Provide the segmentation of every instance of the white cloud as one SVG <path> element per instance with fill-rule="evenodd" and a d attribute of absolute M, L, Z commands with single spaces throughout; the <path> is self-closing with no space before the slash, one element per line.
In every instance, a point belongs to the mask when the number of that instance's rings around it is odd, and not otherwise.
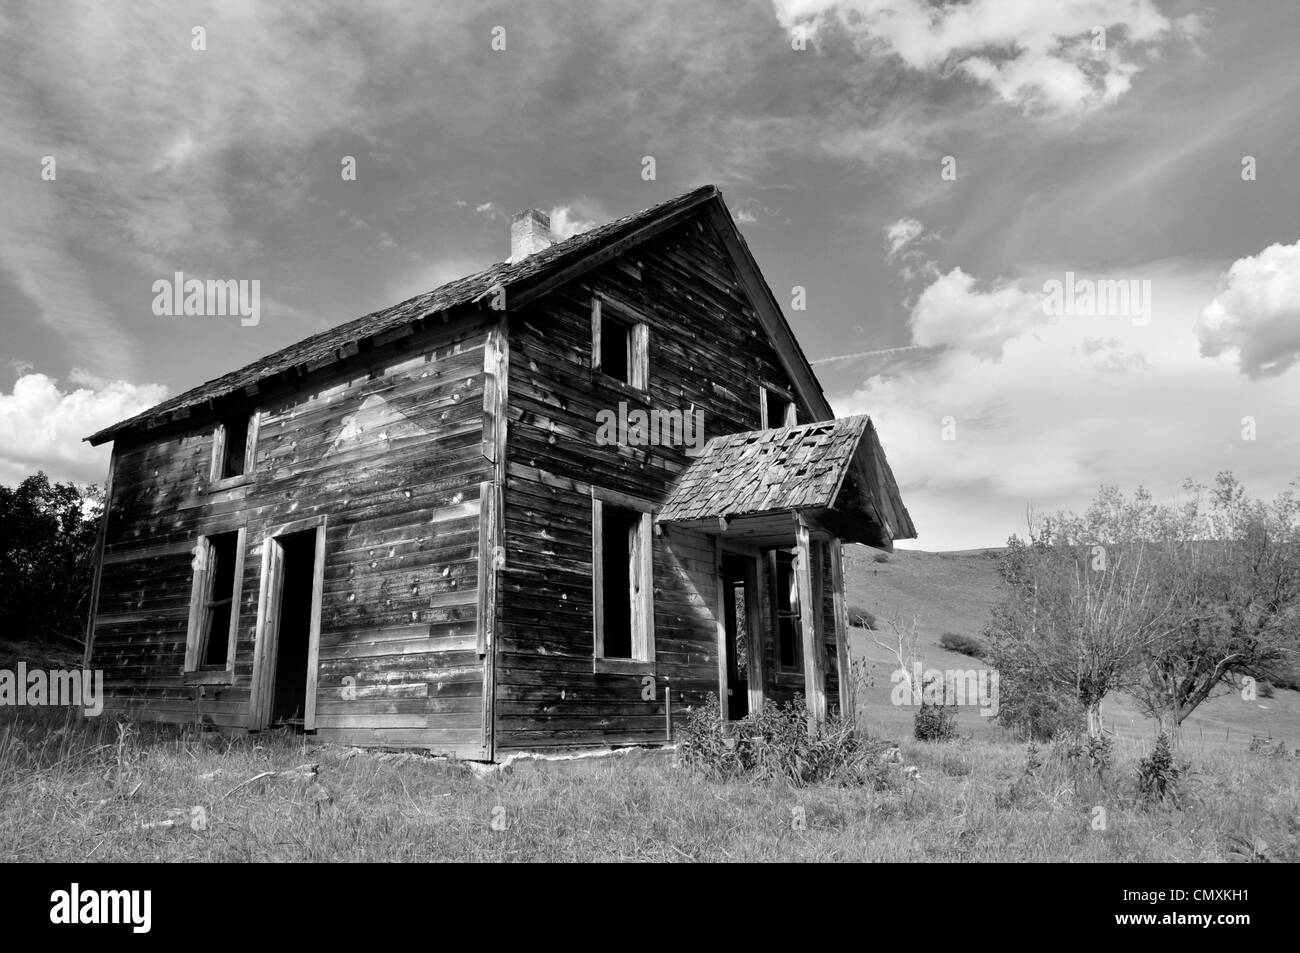
<path fill-rule="evenodd" d="M 913 218 L 903 217 L 888 226 L 885 230 L 887 239 L 889 243 L 889 257 L 894 257 L 902 249 L 917 239 L 924 231 L 924 227 L 921 222 Z"/>
<path fill-rule="evenodd" d="M 943 76 L 957 72 L 992 90 L 1001 99 L 1029 111 L 1064 112 L 1085 111 L 1113 101 L 1128 91 L 1133 78 L 1158 51 L 1157 45 L 1172 37 L 1195 38 L 1198 21 L 1170 21 L 1151 0 L 981 0 L 937 4 L 921 0 L 772 0 L 778 19 L 787 30 L 801 25 L 816 34 L 832 23 L 847 31 L 864 50 L 895 54 L 910 68 Z M 1094 46 L 1096 28 L 1104 28 L 1104 46 Z"/>
<path fill-rule="evenodd" d="M 596 227 L 601 221 L 591 204 L 586 199 L 573 204 L 555 206 L 550 210 L 551 233 L 558 242 Z"/>
<path fill-rule="evenodd" d="M 924 347 L 948 347 L 968 353 L 977 359 L 995 362 L 1001 360 L 1005 344 L 1032 327 L 1045 323 L 1041 293 L 1026 292 L 1013 282 L 1000 280 L 987 291 L 976 290 L 974 277 L 958 267 L 937 278 L 921 292 L 912 308 L 909 321 L 914 344 Z"/>
<path fill-rule="evenodd" d="M 1272 495 L 1300 474 L 1300 434 L 1290 424 L 1300 413 L 1300 391 L 1283 378 L 1263 378 L 1245 386 L 1234 363 L 1205 361 L 1197 337 L 1197 317 L 1215 291 L 1215 273 L 1177 263 L 1130 268 L 1133 278 L 1151 280 L 1156 308 L 1148 325 L 1102 317 L 1049 320 L 1040 311 L 1037 278 L 995 282 L 982 291 L 962 269 L 954 269 L 931 284 L 912 308 L 922 327 L 914 343 L 945 343 L 946 350 L 914 353 L 831 401 L 839 414 L 869 413 L 877 425 L 905 500 L 921 534 L 920 548 L 939 549 L 1000 545 L 1009 533 L 1023 529 L 1026 507 L 1082 509 L 1101 484 L 1145 485 L 1164 498 L 1173 498 L 1186 476 L 1210 482 L 1218 470 L 1231 469 L 1257 494 Z M 1257 421 L 1258 439 L 1242 440 L 1243 417 Z M 942 426 L 945 417 L 954 418 L 956 440 L 945 440 Z"/>
<path fill-rule="evenodd" d="M 48 473 L 52 479 L 102 483 L 107 473 L 108 447 L 93 448 L 82 441 L 85 436 L 135 414 L 163 400 L 168 392 L 161 384 L 134 385 L 122 380 L 108 381 L 77 368 L 68 375 L 72 383 L 80 385 L 74 390 L 62 390 L 56 380 L 42 373 L 26 372 L 17 379 L 11 393 L 0 393 L 0 482 L 10 486 L 40 469 Z"/>
<path fill-rule="evenodd" d="M 1272 244 L 1256 255 L 1236 260 L 1229 269 L 1222 290 L 1205 309 L 1197 330 L 1203 354 L 1212 358 L 1229 351 L 1236 352 L 1240 371 L 1253 378 L 1280 375 L 1300 360 L 1300 240 L 1291 245 Z"/>

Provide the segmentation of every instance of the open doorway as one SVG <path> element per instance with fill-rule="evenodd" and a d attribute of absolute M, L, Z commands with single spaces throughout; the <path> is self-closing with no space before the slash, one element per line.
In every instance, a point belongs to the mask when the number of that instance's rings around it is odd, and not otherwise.
<path fill-rule="evenodd" d="M 250 728 L 290 727 L 297 730 L 314 730 L 318 656 L 323 595 L 325 517 L 313 517 L 281 527 L 264 537 L 262 581 L 254 658 L 253 689 L 248 723 Z"/>
<path fill-rule="evenodd" d="M 271 701 L 271 725 L 303 728 L 306 708 L 309 648 L 312 624 L 314 568 L 317 533 L 312 529 L 276 539 L 281 551 L 282 564 L 277 624 L 277 649 Z"/>
<path fill-rule="evenodd" d="M 726 676 L 725 692 L 727 716 L 730 721 L 744 718 L 750 711 L 751 658 L 755 646 L 750 642 L 759 635 L 752 629 L 756 606 L 752 580 L 754 579 L 753 560 L 749 557 L 727 554 L 722 557 L 723 595 L 723 613 L 725 630 Z"/>

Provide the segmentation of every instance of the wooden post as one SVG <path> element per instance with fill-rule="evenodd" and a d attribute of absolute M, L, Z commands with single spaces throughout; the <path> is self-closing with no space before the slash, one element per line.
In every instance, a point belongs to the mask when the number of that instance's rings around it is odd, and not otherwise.
<path fill-rule="evenodd" d="M 796 512 L 797 557 L 794 568 L 797 580 L 805 678 L 805 697 L 809 720 L 810 731 L 817 732 L 826 719 L 827 709 L 825 689 L 825 652 L 818 639 L 819 629 L 814 620 L 812 582 L 812 560 L 808 527 L 802 516 Z"/>
<path fill-rule="evenodd" d="M 856 729 L 855 689 L 847 633 L 848 627 L 847 608 L 844 591 L 842 555 L 842 542 L 838 539 L 831 539 L 828 544 L 829 550 L 833 599 L 834 629 L 838 668 L 840 717 Z"/>
<path fill-rule="evenodd" d="M 766 682 L 765 673 L 762 610 L 759 581 L 759 559 L 754 556 L 746 559 L 745 580 L 745 597 L 748 667 L 748 713 L 753 714 L 760 712 L 764 703 Z"/>
<path fill-rule="evenodd" d="M 728 668 L 726 622 L 725 608 L 727 593 L 723 572 L 722 543 L 718 536 L 714 536 L 714 558 L 716 585 L 716 597 L 715 610 L 720 708 L 722 722 L 729 721 L 729 708 L 727 692 L 728 686 Z"/>

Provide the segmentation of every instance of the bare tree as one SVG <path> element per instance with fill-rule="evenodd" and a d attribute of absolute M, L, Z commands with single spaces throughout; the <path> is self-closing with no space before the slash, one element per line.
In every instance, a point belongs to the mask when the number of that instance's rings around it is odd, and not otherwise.
<path fill-rule="evenodd" d="M 1143 674 L 1134 693 L 1148 714 L 1158 719 L 1162 729 L 1176 738 L 1182 722 L 1218 688 L 1230 689 L 1238 676 L 1273 680 L 1290 674 L 1296 658 L 1300 627 L 1300 505 L 1290 491 L 1267 503 L 1250 500 L 1232 474 L 1220 473 L 1206 509 L 1199 503 L 1203 487 L 1188 484 L 1198 497 L 1185 511 L 1187 522 L 1181 538 L 1165 544 L 1159 580 L 1173 602 L 1178 625 L 1143 651 Z"/>
<path fill-rule="evenodd" d="M 1069 544 L 1060 540 L 1060 522 L 1046 521 L 1030 529 L 1030 542 L 1013 550 L 1011 568 L 1004 574 L 1012 588 L 989 631 L 995 663 L 1013 670 L 1014 678 L 1074 697 L 1086 714 L 1089 735 L 1100 736 L 1102 728 L 1101 707 L 1106 696 L 1130 685 L 1144 651 L 1162 639 L 1174 624 L 1171 600 L 1162 596 L 1150 578 L 1143 544 L 1126 547 Z"/>

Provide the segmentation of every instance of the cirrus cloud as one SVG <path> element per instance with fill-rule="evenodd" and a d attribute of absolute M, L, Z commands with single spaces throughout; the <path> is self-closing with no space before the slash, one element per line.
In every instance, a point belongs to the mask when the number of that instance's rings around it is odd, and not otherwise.
<path fill-rule="evenodd" d="M 861 50 L 892 54 L 914 70 L 945 76 L 961 75 L 993 91 L 1003 101 L 1020 106 L 1025 112 L 1083 112 L 1113 102 L 1130 89 L 1133 77 L 1159 54 L 1159 45 L 1177 36 L 1193 41 L 1200 32 L 1200 21 L 1193 16 L 1174 19 L 1165 16 L 1152 0 L 1062 0 L 1050 4 L 1037 0 L 972 0 L 962 3 L 933 3 L 922 0 L 772 0 L 778 19 L 786 29 L 801 28 L 815 35 L 833 23 L 850 35 Z"/>

